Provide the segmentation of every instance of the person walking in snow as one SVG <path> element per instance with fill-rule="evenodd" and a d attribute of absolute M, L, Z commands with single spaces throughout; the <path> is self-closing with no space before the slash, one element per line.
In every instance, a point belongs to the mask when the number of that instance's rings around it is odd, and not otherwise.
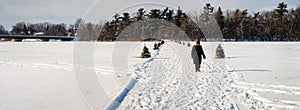
<path fill-rule="evenodd" d="M 196 72 L 200 72 L 200 68 L 202 60 L 202 55 L 204 60 L 205 58 L 206 60 L 206 57 L 203 50 L 202 46 L 200 44 L 200 40 L 197 40 L 195 45 L 193 46 L 192 50 L 191 55 L 193 59 L 194 65 L 195 63 L 195 68 Z"/>

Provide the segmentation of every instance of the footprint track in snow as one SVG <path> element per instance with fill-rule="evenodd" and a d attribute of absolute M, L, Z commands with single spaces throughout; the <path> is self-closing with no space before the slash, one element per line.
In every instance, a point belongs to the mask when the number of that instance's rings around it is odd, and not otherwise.
<path fill-rule="evenodd" d="M 192 61 L 190 55 L 190 47 L 169 42 L 161 50 L 159 57 L 168 59 L 160 59 L 153 61 L 149 67 L 149 74 L 151 74 L 151 79 L 150 81 L 138 84 L 125 100 L 121 107 L 118 109 L 275 109 L 279 108 L 273 105 L 280 104 L 280 106 L 289 108 L 298 107 L 299 102 L 285 101 L 276 102 L 272 101 L 267 101 L 256 93 L 236 86 L 234 85 L 244 86 L 248 86 L 252 84 L 240 83 L 245 80 L 243 76 L 234 72 L 228 71 L 233 69 L 223 61 L 225 60 L 204 60 L 201 68 L 201 72 L 194 72 Z M 298 88 L 290 87 L 268 86 L 267 88 L 277 89 L 278 88 L 288 88 L 286 90 L 298 91 Z M 266 86 L 262 85 L 252 85 L 255 87 Z"/>

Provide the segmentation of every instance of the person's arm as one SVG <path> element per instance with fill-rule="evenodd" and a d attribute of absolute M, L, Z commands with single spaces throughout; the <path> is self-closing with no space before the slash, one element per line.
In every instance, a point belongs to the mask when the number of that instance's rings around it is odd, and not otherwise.
<path fill-rule="evenodd" d="M 204 59 L 206 59 L 205 53 L 204 52 L 202 46 L 201 47 L 201 52 Z"/>

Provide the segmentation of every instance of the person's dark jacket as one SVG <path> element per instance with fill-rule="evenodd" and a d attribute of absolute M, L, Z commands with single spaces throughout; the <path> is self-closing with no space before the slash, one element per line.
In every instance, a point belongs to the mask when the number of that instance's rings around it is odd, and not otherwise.
<path fill-rule="evenodd" d="M 193 46 L 192 51 L 192 55 L 191 53 L 194 63 L 194 64 L 198 64 L 201 63 L 202 57 L 202 55 L 205 60 L 206 58 L 206 57 L 203 50 L 202 46 L 199 44 L 197 44 Z"/>

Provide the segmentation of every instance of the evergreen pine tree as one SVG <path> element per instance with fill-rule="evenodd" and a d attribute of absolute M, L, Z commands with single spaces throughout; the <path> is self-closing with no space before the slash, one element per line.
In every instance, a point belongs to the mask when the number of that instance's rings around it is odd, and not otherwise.
<path fill-rule="evenodd" d="M 189 48 L 191 46 L 189 42 L 188 41 L 187 45 Z"/>
<path fill-rule="evenodd" d="M 226 58 L 225 57 L 224 51 L 221 45 L 220 43 L 216 49 L 216 54 L 215 58 L 218 59 Z"/>
<path fill-rule="evenodd" d="M 143 50 L 143 52 L 142 52 L 140 57 L 143 58 L 147 58 L 151 57 L 151 55 L 148 48 L 147 49 L 146 45 L 144 45 Z"/>
<path fill-rule="evenodd" d="M 161 42 L 161 45 L 165 44 L 164 43 L 163 39 Z"/>
<path fill-rule="evenodd" d="M 157 50 L 158 48 L 158 46 L 156 42 L 155 41 L 153 50 Z"/>
<path fill-rule="evenodd" d="M 157 47 L 160 47 L 161 45 L 161 43 L 159 43 L 158 42 Z"/>

